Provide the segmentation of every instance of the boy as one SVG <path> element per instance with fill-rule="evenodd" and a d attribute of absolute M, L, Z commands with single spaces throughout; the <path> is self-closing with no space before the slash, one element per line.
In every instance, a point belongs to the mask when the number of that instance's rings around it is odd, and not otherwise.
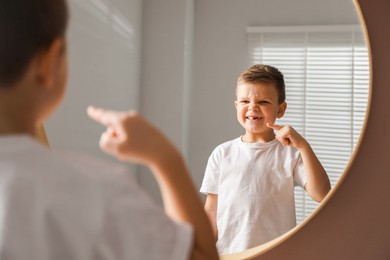
<path fill-rule="evenodd" d="M 326 173 L 307 141 L 290 126 L 284 126 L 274 125 L 276 118 L 280 118 L 284 115 L 287 105 L 285 101 L 285 86 L 283 76 L 279 70 L 271 66 L 263 65 L 254 65 L 240 75 L 237 82 L 235 106 L 239 123 L 245 128 L 245 134 L 238 138 L 220 145 L 212 152 L 208 162 L 202 186 L 200 191 L 207 195 L 205 209 L 211 222 L 220 254 L 235 253 L 262 244 L 284 233 L 296 225 L 294 197 L 294 184 L 302 186 L 314 200 L 320 202 L 330 190 L 330 183 Z M 274 129 L 278 132 L 275 137 Z"/>
<path fill-rule="evenodd" d="M 1 0 L 0 5 L 0 213 L 0 259 L 37 259 L 41 260 L 56 259 L 185 259 L 218 259 L 217 253 L 212 238 L 211 228 L 179 152 L 159 131 L 135 112 L 113 112 L 89 107 L 88 115 L 108 127 L 100 142 L 102 149 L 123 160 L 132 160 L 149 166 L 158 180 L 164 200 L 166 214 L 152 203 L 136 185 L 129 175 L 119 169 L 85 156 L 67 154 L 51 151 L 34 140 L 36 130 L 55 109 L 62 100 L 67 78 L 67 53 L 65 35 L 67 20 L 67 8 L 65 0 Z"/>

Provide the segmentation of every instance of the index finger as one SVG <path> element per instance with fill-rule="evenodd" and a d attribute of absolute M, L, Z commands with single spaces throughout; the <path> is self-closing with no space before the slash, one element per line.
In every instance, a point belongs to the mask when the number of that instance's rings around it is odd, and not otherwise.
<path fill-rule="evenodd" d="M 114 111 L 107 110 L 93 107 L 94 106 L 89 106 L 87 109 L 87 113 L 89 117 L 97 122 L 102 124 L 107 127 L 112 125 L 113 124 L 117 121 L 117 113 Z"/>
<path fill-rule="evenodd" d="M 284 127 L 279 125 L 269 123 L 265 124 L 270 128 L 271 128 L 278 131 Z"/>

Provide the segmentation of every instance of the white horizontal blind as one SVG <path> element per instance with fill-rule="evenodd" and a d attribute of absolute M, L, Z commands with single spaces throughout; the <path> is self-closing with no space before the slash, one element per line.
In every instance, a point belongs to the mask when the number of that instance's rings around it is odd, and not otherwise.
<path fill-rule="evenodd" d="M 344 170 L 359 139 L 365 115 L 369 90 L 369 66 L 368 53 L 361 28 L 357 26 L 312 26 L 307 27 L 248 27 L 247 31 L 249 47 L 249 55 L 252 64 L 260 63 L 276 66 L 285 75 L 287 109 L 286 114 L 277 122 L 283 125 L 291 125 L 308 140 L 327 172 L 333 187 Z M 302 188 L 296 188 L 295 194 L 297 222 L 300 223 L 315 210 L 318 204 L 309 198 Z"/>

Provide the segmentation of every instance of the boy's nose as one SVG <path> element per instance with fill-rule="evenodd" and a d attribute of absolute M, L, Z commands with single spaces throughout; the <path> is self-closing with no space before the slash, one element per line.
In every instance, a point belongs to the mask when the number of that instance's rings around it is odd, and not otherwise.
<path fill-rule="evenodd" d="M 251 110 L 255 110 L 256 112 L 258 109 L 258 107 L 256 103 L 255 102 L 251 102 L 249 105 L 249 109 Z"/>

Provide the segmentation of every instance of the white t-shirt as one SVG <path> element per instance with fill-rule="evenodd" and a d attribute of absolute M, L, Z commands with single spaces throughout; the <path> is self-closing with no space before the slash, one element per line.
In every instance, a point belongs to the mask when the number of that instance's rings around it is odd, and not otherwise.
<path fill-rule="evenodd" d="M 294 185 L 304 186 L 306 182 L 301 156 L 298 150 L 289 146 L 284 146 L 275 139 L 267 143 L 248 143 L 242 142 L 241 137 L 220 145 L 212 152 L 207 165 L 203 182 L 200 191 L 206 194 L 218 194 L 217 219 L 218 236 L 217 247 L 220 254 L 226 254 L 241 251 L 256 246 L 273 239 L 291 229 L 296 225 L 294 194 Z"/>
<path fill-rule="evenodd" d="M 138 187 L 126 170 L 85 156 L 62 154 L 50 150 L 42 146 L 27 136 L 2 136 L 0 140 L 0 259 L 24 260 L 28 259 L 51 260 L 86 260 L 90 259 L 99 260 L 108 259 L 112 260 L 149 259 L 187 259 L 192 245 L 192 230 L 189 225 L 172 221 L 164 212 L 162 208 L 155 206 L 151 201 Z"/>

